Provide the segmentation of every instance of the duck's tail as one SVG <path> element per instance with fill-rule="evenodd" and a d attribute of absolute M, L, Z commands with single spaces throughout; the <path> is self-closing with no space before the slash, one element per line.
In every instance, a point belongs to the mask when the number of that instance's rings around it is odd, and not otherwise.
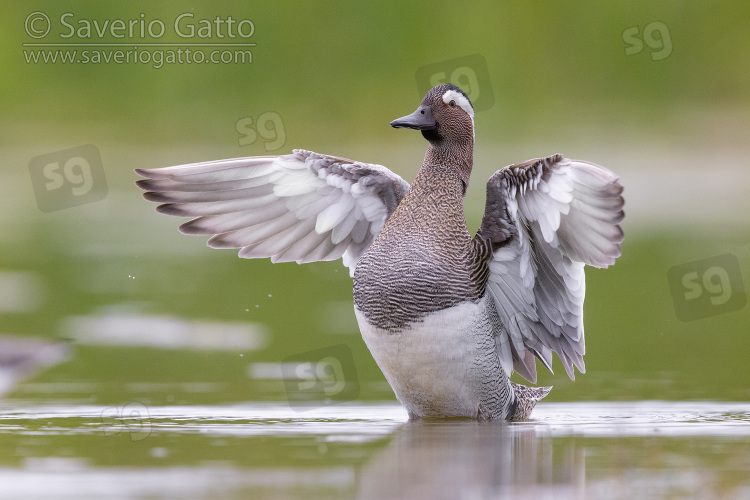
<path fill-rule="evenodd" d="M 548 395 L 553 387 L 530 387 L 510 382 L 515 393 L 516 399 L 515 406 L 508 417 L 509 420 L 520 420 L 527 419 L 538 401 Z"/>

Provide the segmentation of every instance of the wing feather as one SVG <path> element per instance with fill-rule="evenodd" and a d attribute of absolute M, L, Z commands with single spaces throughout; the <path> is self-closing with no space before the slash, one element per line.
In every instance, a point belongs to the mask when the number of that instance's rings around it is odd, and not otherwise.
<path fill-rule="evenodd" d="M 409 184 L 385 167 L 296 149 L 291 155 L 229 159 L 156 169 L 135 169 L 144 178 L 136 184 L 146 191 L 143 198 L 159 203 L 157 211 L 170 215 L 195 218 L 179 226 L 182 233 L 209 235 L 208 245 L 215 248 L 240 248 L 239 255 L 244 258 L 271 258 L 273 262 L 295 261 L 299 263 L 342 258 L 352 274 L 359 258 L 377 235 L 408 189 Z"/>
<path fill-rule="evenodd" d="M 574 380 L 574 366 L 583 373 L 585 348 L 583 322 L 583 304 L 585 292 L 584 265 L 607 268 L 621 253 L 622 231 L 619 225 L 624 218 L 622 188 L 614 174 L 608 170 L 592 163 L 567 159 L 557 155 L 509 166 L 496 172 L 488 182 L 485 214 L 476 238 L 489 240 L 493 248 L 492 259 L 489 265 L 488 289 L 504 327 L 496 331 L 496 343 L 504 369 L 511 367 L 532 382 L 536 381 L 535 355 L 551 371 L 552 352 L 556 352 L 570 378 Z"/>

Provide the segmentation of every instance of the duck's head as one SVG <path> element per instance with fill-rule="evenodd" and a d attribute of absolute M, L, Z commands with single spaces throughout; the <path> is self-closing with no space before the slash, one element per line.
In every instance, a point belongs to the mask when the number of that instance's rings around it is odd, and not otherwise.
<path fill-rule="evenodd" d="M 397 119 L 391 122 L 391 126 L 395 128 L 409 128 L 420 130 L 425 138 L 434 146 L 441 146 L 446 144 L 453 144 L 470 143 L 473 147 L 474 135 L 474 112 L 473 107 L 467 95 L 458 86 L 451 84 L 442 84 L 432 88 L 424 97 L 416 111 L 409 115 Z"/>

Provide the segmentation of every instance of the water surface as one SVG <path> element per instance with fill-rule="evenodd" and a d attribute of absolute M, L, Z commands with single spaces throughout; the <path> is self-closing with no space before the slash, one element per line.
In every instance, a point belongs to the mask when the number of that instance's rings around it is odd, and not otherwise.
<path fill-rule="evenodd" d="M 147 406 L 140 403 L 109 407 L 70 404 L 28 405 L 19 400 L 3 402 L 0 412 L 0 440 L 4 447 L 0 461 L 0 497 L 219 498 L 407 498 L 411 499 L 554 498 L 748 498 L 750 490 L 750 403 L 638 401 L 630 402 L 541 403 L 534 412 L 534 420 L 515 423 L 482 423 L 461 420 L 409 422 L 399 405 L 384 403 L 314 406 L 304 410 L 276 403 L 188 406 Z"/>

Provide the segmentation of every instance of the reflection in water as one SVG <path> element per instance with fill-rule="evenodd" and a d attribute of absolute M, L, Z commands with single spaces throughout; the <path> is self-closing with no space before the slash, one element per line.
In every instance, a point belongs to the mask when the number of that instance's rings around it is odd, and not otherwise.
<path fill-rule="evenodd" d="M 750 404 L 710 402 L 541 403 L 533 421 L 518 423 L 455 421 L 407 422 L 403 409 L 394 404 L 353 404 L 321 407 L 302 413 L 277 403 L 215 406 L 153 406 L 131 403 L 115 407 L 63 405 L 26 406 L 6 399 L 0 406 L 0 497 L 23 498 L 144 497 L 329 499 L 477 499 L 518 498 L 523 499 L 750 498 Z"/>
<path fill-rule="evenodd" d="M 252 470 L 238 468 L 225 464 L 207 464 L 201 467 L 175 467 L 147 469 L 91 467 L 78 460 L 71 458 L 40 461 L 29 460 L 21 471 L 0 468 L 0 484 L 4 484 L 0 498 L 64 498 L 69 499 L 92 498 L 184 498 L 188 499 L 243 498 L 274 499 L 315 498 L 344 498 L 335 493 L 353 482 L 353 474 L 351 468 L 278 468 L 271 470 L 258 469 Z M 331 492 L 333 496 L 326 496 L 319 493 L 311 497 L 316 492 Z"/>
<path fill-rule="evenodd" d="M 410 422 L 400 427 L 388 447 L 363 469 L 360 476 L 358 499 L 436 499 L 440 498 L 469 499 L 496 498 L 499 494 L 511 498 L 544 498 L 561 495 L 565 498 L 582 498 L 585 490 L 585 464 L 583 448 L 572 446 L 554 449 L 551 436 L 544 424 L 516 424 L 463 421 L 446 422 Z"/>

